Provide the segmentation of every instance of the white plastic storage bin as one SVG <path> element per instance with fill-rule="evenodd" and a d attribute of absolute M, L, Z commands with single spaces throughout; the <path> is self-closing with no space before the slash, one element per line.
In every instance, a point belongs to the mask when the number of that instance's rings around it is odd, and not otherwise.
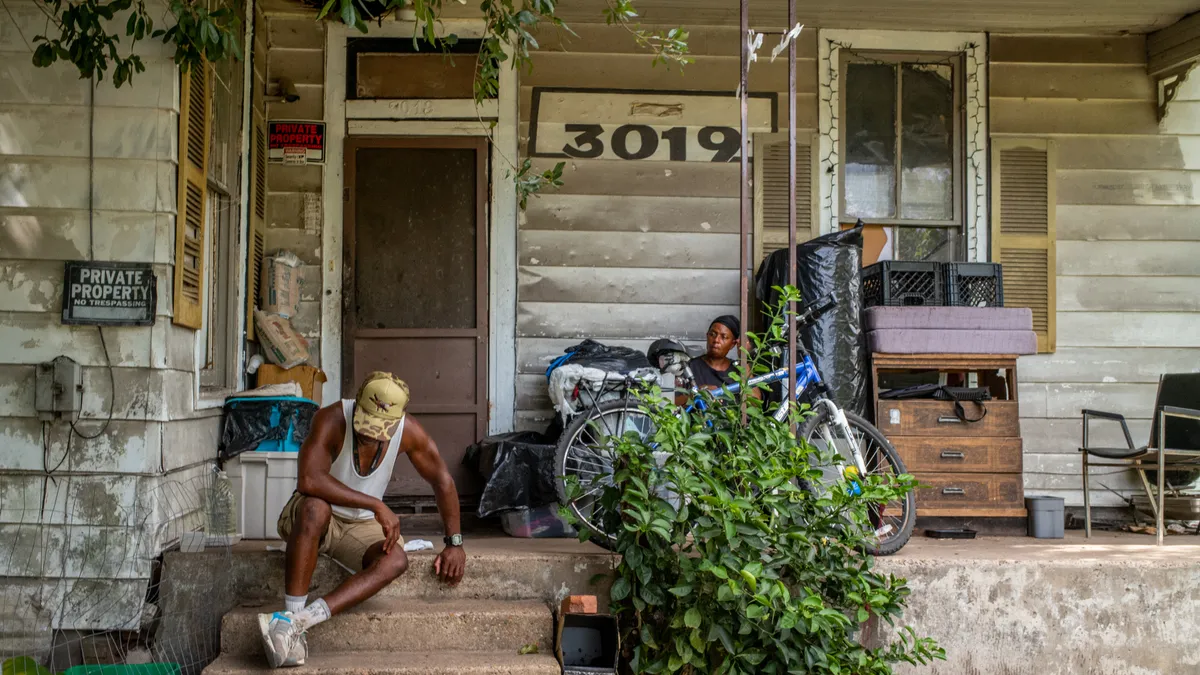
<path fill-rule="evenodd" d="M 280 539 L 277 530 L 277 524 L 280 514 L 296 488 L 298 472 L 298 452 L 245 452 L 230 460 L 226 465 L 226 470 L 232 482 L 238 505 L 238 529 L 244 539 Z"/>

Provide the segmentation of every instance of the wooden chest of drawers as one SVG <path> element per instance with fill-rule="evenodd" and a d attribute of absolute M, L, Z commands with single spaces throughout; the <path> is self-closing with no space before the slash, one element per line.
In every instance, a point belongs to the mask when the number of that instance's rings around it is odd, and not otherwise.
<path fill-rule="evenodd" d="M 984 517 L 1024 517 L 1022 450 L 1016 389 L 1016 357 L 985 355 L 900 355 L 874 354 L 872 359 L 875 423 L 891 442 L 909 470 L 923 487 L 917 491 L 917 516 Z M 971 402 L 962 403 L 966 419 L 983 418 L 965 423 L 956 412 L 954 402 L 925 399 L 883 400 L 878 398 L 880 373 L 915 371 L 954 373 L 975 373 L 980 386 L 990 388 L 993 400 L 983 402 L 983 409 Z"/>

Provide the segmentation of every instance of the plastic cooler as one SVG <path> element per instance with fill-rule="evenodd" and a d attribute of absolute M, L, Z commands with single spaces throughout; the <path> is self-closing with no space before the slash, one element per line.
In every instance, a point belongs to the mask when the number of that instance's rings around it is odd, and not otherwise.
<path fill-rule="evenodd" d="M 226 463 L 225 469 L 231 480 L 238 505 L 238 530 L 245 539 L 280 539 L 277 530 L 278 518 L 296 488 L 298 472 L 298 452 L 263 452 L 253 451 L 244 453 Z"/>

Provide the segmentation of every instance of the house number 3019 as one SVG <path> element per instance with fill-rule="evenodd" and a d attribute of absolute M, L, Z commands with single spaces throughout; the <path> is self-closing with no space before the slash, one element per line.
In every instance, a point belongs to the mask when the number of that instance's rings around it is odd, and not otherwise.
<path fill-rule="evenodd" d="M 564 128 L 568 135 L 575 134 L 574 138 L 562 147 L 562 152 L 569 157 L 583 159 L 599 158 L 604 155 L 607 147 L 616 157 L 626 160 L 642 160 L 650 158 L 659 150 L 660 144 L 666 144 L 670 161 L 687 161 L 691 134 L 695 134 L 695 143 L 699 148 L 712 153 L 708 160 L 712 162 L 730 162 L 738 156 L 740 141 L 740 132 L 732 127 L 719 126 L 691 127 L 676 127 L 662 129 L 640 124 L 626 124 L 611 130 L 600 124 L 566 124 Z"/>

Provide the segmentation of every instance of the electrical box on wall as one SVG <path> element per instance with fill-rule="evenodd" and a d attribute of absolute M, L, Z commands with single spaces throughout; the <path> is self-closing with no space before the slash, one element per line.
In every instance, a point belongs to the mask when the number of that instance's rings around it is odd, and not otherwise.
<path fill-rule="evenodd" d="M 38 364 L 35 379 L 35 409 L 38 413 L 39 419 L 46 421 L 51 420 L 64 413 L 70 413 L 79 411 L 82 388 L 82 370 L 77 362 L 66 356 L 59 356 L 49 362 Z"/>

